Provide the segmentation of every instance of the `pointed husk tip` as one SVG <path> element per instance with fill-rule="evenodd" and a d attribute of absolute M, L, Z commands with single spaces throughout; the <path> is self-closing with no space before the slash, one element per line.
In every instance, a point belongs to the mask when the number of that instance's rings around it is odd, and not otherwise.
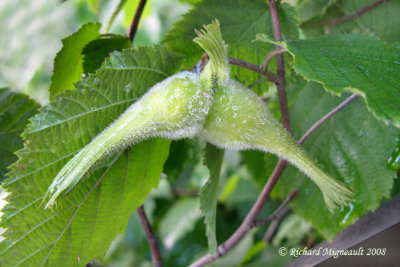
<path fill-rule="evenodd" d="M 330 212 L 332 212 L 334 209 L 341 208 L 349 204 L 354 193 L 350 188 L 340 182 L 330 178 L 322 181 L 316 182 L 322 192 L 325 202 Z"/>
<path fill-rule="evenodd" d="M 220 25 L 219 21 L 215 18 L 210 25 L 203 25 L 203 29 L 195 30 L 197 37 L 192 40 L 199 45 L 207 54 L 210 60 L 207 65 L 213 75 L 215 75 L 221 83 L 229 77 L 229 68 L 227 50 L 227 46 L 224 41 L 221 34 Z"/>

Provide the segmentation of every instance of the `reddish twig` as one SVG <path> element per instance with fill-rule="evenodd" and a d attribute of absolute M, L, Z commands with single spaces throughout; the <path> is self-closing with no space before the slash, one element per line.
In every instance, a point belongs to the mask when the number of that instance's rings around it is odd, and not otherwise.
<path fill-rule="evenodd" d="M 298 142 L 298 144 L 303 144 L 306 139 L 319 127 L 326 121 L 335 114 L 356 99 L 360 97 L 359 95 L 355 94 L 352 95 L 327 114 L 312 126 L 302 137 Z"/>
<path fill-rule="evenodd" d="M 133 42 L 134 38 L 137 31 L 139 22 L 145 6 L 147 0 L 141 0 L 136 10 L 136 12 L 133 19 L 129 29 L 128 36 L 128 37 L 133 44 Z"/>
<path fill-rule="evenodd" d="M 290 123 L 288 107 L 286 93 L 285 83 L 286 83 L 285 79 L 284 58 L 282 54 L 277 54 L 277 73 L 278 79 L 276 83 L 279 99 L 282 121 L 284 128 L 291 132 L 291 128 Z M 279 19 L 276 5 L 275 0 L 268 0 L 269 4 L 272 21 L 274 32 L 274 36 L 276 41 L 282 41 L 282 35 L 281 35 Z M 283 49 L 279 46 L 276 46 L 276 49 Z"/>
<path fill-rule="evenodd" d="M 384 3 L 389 1 L 387 0 L 379 0 L 377 1 L 372 3 L 360 9 L 353 13 L 336 19 L 325 21 L 311 22 L 302 24 L 301 27 L 314 27 L 323 26 L 328 25 L 326 26 L 331 26 L 346 22 L 360 16 L 370 10 Z"/>
<path fill-rule="evenodd" d="M 217 252 L 213 257 L 209 254 L 204 256 L 195 262 L 190 266 L 194 267 L 198 267 L 203 266 L 210 263 L 214 261 L 225 254 L 236 245 L 251 228 L 253 224 L 269 196 L 273 188 L 287 165 L 287 161 L 280 159 L 278 163 L 263 189 L 261 193 L 250 211 L 238 229 L 233 233 L 231 237 L 217 248 Z M 331 117 L 342 109 L 358 97 L 359 96 L 353 95 L 347 99 L 318 121 L 313 125 L 299 141 L 299 144 L 303 143 L 310 135 L 314 131 Z"/>
<path fill-rule="evenodd" d="M 158 244 L 158 240 L 156 236 L 154 234 L 151 228 L 151 226 L 148 220 L 144 210 L 143 206 L 140 206 L 137 211 L 138 211 L 139 216 L 142 227 L 144 231 L 149 244 L 151 250 L 153 266 L 156 267 L 162 267 L 162 260 Z"/>
<path fill-rule="evenodd" d="M 229 58 L 229 63 L 235 65 L 254 71 L 267 77 L 268 77 L 269 80 L 276 83 L 278 80 L 278 78 L 276 74 L 270 71 L 265 71 L 263 70 L 258 66 L 254 64 L 241 60 L 233 58 Z"/>

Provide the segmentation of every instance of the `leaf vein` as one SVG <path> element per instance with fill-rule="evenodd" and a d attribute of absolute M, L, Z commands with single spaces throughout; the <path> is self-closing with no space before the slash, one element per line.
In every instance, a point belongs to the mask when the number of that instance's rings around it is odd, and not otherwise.
<path fill-rule="evenodd" d="M 111 165 L 107 168 L 99 179 L 93 186 L 78 205 L 77 206 L 75 211 L 71 217 L 67 224 L 58 237 L 54 242 L 50 250 L 40 265 L 40 267 L 44 265 L 54 248 L 57 243 L 61 238 L 64 234 L 67 229 L 69 228 L 72 223 L 72 222 L 80 209 L 80 208 L 89 196 L 93 191 L 99 184 L 110 169 L 114 162 L 118 159 L 122 152 L 120 152 L 113 160 L 110 164 Z"/>
<path fill-rule="evenodd" d="M 54 126 L 59 125 L 66 122 L 83 116 L 91 113 L 99 111 L 105 109 L 115 106 L 131 102 L 135 101 L 137 99 L 127 99 L 129 100 L 125 100 L 117 102 L 107 105 L 96 108 L 92 110 L 75 115 L 60 121 L 53 124 L 47 125 L 41 128 L 35 129 L 28 132 L 28 134 L 39 132 L 46 129 Z"/>

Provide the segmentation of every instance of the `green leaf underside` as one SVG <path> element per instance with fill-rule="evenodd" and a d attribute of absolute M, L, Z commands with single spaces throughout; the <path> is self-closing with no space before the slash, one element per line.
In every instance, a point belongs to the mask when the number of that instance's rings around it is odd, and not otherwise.
<path fill-rule="evenodd" d="M 245 151 L 241 151 L 241 156 L 243 160 L 243 163 L 251 174 L 257 185 L 261 188 L 265 185 L 265 181 L 270 175 L 273 171 L 279 159 L 276 155 L 270 153 L 266 153 L 262 151 L 250 150 Z"/>
<path fill-rule="evenodd" d="M 187 198 L 183 200 L 175 203 L 168 210 L 167 214 L 165 215 L 160 223 L 160 237 L 165 245 L 167 249 L 172 249 L 173 245 L 175 245 L 178 240 L 182 238 L 189 233 L 195 228 L 196 223 L 200 217 L 199 206 L 199 202 L 198 198 Z"/>
<path fill-rule="evenodd" d="M 400 127 L 400 49 L 387 46 L 381 41 L 375 38 L 358 35 L 326 35 L 318 38 L 306 40 L 295 40 L 287 42 L 288 50 L 295 56 L 295 70 L 307 79 L 322 83 L 326 89 L 333 92 L 338 95 L 346 91 L 355 92 L 363 95 L 369 110 L 378 118 L 382 120 L 386 123 L 393 123 L 395 126 Z"/>
<path fill-rule="evenodd" d="M 312 181 L 306 177 L 295 168 L 290 165 L 284 172 L 273 191 L 273 195 L 284 199 L 293 189 L 299 189 L 299 193 L 291 204 L 295 212 L 307 220 L 327 238 L 332 239 L 338 231 L 351 224 L 354 220 L 362 215 L 367 211 L 373 210 L 378 207 L 383 197 L 388 197 L 391 189 L 395 172 L 388 169 L 386 163 L 396 141 L 396 136 L 399 131 L 396 127 L 387 126 L 373 117 L 366 109 L 362 100 L 358 99 L 324 123 L 304 144 L 305 149 L 320 163 L 321 167 L 334 177 L 343 181 L 354 189 L 355 194 L 351 203 L 352 207 L 347 207 L 343 210 L 336 210 L 333 215 L 327 210 L 321 193 Z M 298 79 L 292 84 L 292 88 L 288 93 L 289 102 L 293 103 L 290 107 L 290 114 L 297 114 L 291 117 L 291 122 L 294 135 L 298 138 L 304 133 L 324 114 L 328 112 L 344 100 L 348 95 L 337 98 L 323 91 L 320 85 L 311 82 L 307 83 Z"/>
<path fill-rule="evenodd" d="M 234 0 L 205 0 L 194 5 L 194 8 L 185 15 L 181 21 L 177 23 L 164 39 L 163 43 L 173 50 L 182 53 L 185 57 L 185 66 L 190 67 L 196 64 L 203 54 L 203 50 L 198 46 L 192 44 L 192 40 L 196 35 L 193 29 L 201 29 L 203 25 L 208 25 L 213 19 L 218 19 L 221 25 L 222 36 L 226 44 L 228 44 L 228 56 L 238 58 L 258 65 L 262 65 L 264 57 L 271 51 L 275 49 L 275 46 L 253 41 L 258 33 L 265 33 L 273 37 L 272 24 L 269 9 L 265 0 L 244 1 Z M 279 5 L 279 15 L 282 32 L 286 35 L 294 37 L 298 36 L 298 24 L 295 9 L 287 4 Z M 261 78 L 266 78 L 254 72 L 249 70 L 231 65 L 231 77 L 249 84 Z M 262 86 L 267 86 L 264 82 Z"/>
<path fill-rule="evenodd" d="M 86 44 L 99 37 L 100 33 L 99 32 L 101 25 L 98 23 L 89 23 L 84 25 L 75 33 L 62 40 L 63 46 L 56 56 L 54 62 L 54 67 L 53 74 L 51 78 L 50 93 L 51 98 L 58 94 L 65 92 L 65 91 L 74 89 L 74 83 L 80 80 L 83 71 L 82 64 L 83 56 L 81 53 Z"/>
<path fill-rule="evenodd" d="M 23 141 L 20 135 L 28 122 L 28 119 L 36 113 L 39 104 L 37 103 L 26 95 L 14 92 L 9 89 L 4 88 L 0 90 L 0 183 L 4 180 L 8 171 L 7 168 L 19 158 L 13 153 L 23 148 Z"/>
<path fill-rule="evenodd" d="M 164 167 L 163 171 L 167 176 L 168 180 L 172 183 L 176 181 L 181 175 L 185 176 L 191 174 L 193 170 L 195 165 L 202 160 L 203 154 L 203 147 L 201 142 L 199 138 L 193 138 L 191 139 L 183 139 L 172 141 L 171 145 L 168 159 Z"/>
<path fill-rule="evenodd" d="M 386 42 L 391 43 L 398 41 L 400 38 L 400 16 L 398 15 L 400 11 L 400 1 L 387 1 L 350 20 L 342 23 L 330 26 L 325 25 L 317 27 L 304 27 L 302 28 L 306 36 L 310 37 L 323 34 L 324 34 L 328 28 L 330 34 L 358 33 L 371 36 L 372 35 L 377 37 Z M 335 1 L 329 1 L 331 4 L 322 16 L 316 17 L 309 22 L 315 23 L 319 21 L 329 21 L 340 18 L 348 14 L 352 14 L 375 1 L 372 0 L 337 0 Z M 304 10 L 299 10 L 300 12 Z"/>
<path fill-rule="evenodd" d="M 211 144 L 207 143 L 205 156 L 204 159 L 204 163 L 209 170 L 210 174 L 210 178 L 206 183 L 201 190 L 200 195 L 200 209 L 201 213 L 204 217 L 206 226 L 206 234 L 208 242 L 209 249 L 211 254 L 215 254 L 218 244 L 216 238 L 216 214 L 218 195 L 219 184 L 219 180 L 221 172 L 222 161 L 223 161 L 224 150 L 218 148 Z"/>
<path fill-rule="evenodd" d="M 0 227 L 7 228 L 4 235 L 5 239 L 0 245 L 0 261 L 8 266 L 19 264 L 30 266 L 75 266 L 79 257 L 84 264 L 93 259 L 102 259 L 107 248 L 116 235 L 124 232 L 129 216 L 146 198 L 152 187 L 156 186 L 169 150 L 170 141 L 155 139 L 139 144 L 130 149 L 111 154 L 91 169 L 84 180 L 52 209 L 45 210 L 39 207 L 42 198 L 53 179 L 67 161 L 121 114 L 128 106 L 142 95 L 154 84 L 173 74 L 180 63 L 180 57 L 161 47 L 115 52 L 96 73 L 76 84 L 76 90 L 57 96 L 55 101 L 40 110 L 40 114 L 34 117 L 23 135 L 28 145 L 17 153 L 20 158 L 19 164 L 24 167 L 23 171 L 14 165 L 3 187 L 12 194 L 6 200 L 10 203 L 2 209 L 3 214 Z"/>
<path fill-rule="evenodd" d="M 84 47 L 82 52 L 83 56 L 83 71 L 85 74 L 90 73 L 94 73 L 98 69 L 99 69 L 104 60 L 104 58 L 108 57 L 111 52 L 116 51 L 122 51 L 122 49 L 129 48 L 132 46 L 129 40 L 126 36 L 118 35 L 103 35 L 96 39 L 90 42 Z"/>
<path fill-rule="evenodd" d="M 296 7 L 296 9 L 299 15 L 299 20 L 300 22 L 304 22 L 311 19 L 315 17 L 322 16 L 326 13 L 327 9 L 336 1 L 332 0 L 302 0 Z"/>

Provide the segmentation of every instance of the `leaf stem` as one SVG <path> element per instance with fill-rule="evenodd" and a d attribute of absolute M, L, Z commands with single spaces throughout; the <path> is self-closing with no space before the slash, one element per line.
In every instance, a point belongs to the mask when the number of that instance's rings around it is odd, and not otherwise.
<path fill-rule="evenodd" d="M 286 83 L 285 79 L 284 58 L 282 53 L 277 55 L 277 74 L 278 78 L 276 82 L 276 87 L 277 85 L 281 114 L 283 127 L 291 133 L 291 129 L 289 115 L 287 100 L 285 84 Z M 275 0 L 268 0 L 269 4 L 272 21 L 273 26 L 274 34 L 276 41 L 282 41 L 282 37 L 281 33 L 279 20 L 278 13 Z M 283 49 L 279 46 L 276 46 L 276 49 Z"/>
<path fill-rule="evenodd" d="M 134 38 L 137 31 L 139 22 L 145 6 L 147 0 L 141 0 L 136 10 L 136 12 L 130 26 L 128 34 L 128 37 L 133 44 L 133 42 Z"/>
<path fill-rule="evenodd" d="M 389 1 L 387 0 L 379 0 L 377 1 L 372 3 L 362 8 L 351 14 L 346 15 L 338 18 L 337 19 L 322 21 L 304 23 L 299 26 L 302 27 L 316 27 L 323 26 L 328 25 L 326 26 L 331 26 L 343 23 L 353 19 L 362 15 L 368 11 L 384 3 Z"/>
<path fill-rule="evenodd" d="M 297 188 L 296 190 L 293 190 L 289 195 L 282 203 L 274 212 L 272 215 L 264 219 L 260 220 L 254 220 L 252 225 L 251 225 L 253 229 L 253 227 L 257 227 L 272 221 L 276 220 L 281 212 L 288 204 L 298 193 L 298 192 Z"/>
<path fill-rule="evenodd" d="M 278 216 L 274 221 L 272 221 L 267 230 L 263 238 L 263 240 L 265 243 L 269 243 L 276 230 L 277 229 L 282 218 L 289 212 L 290 208 L 287 206 L 285 206 Z"/>
<path fill-rule="evenodd" d="M 266 71 L 262 70 L 259 66 L 256 65 L 239 59 L 233 58 L 228 58 L 229 63 L 235 65 L 254 71 L 265 76 L 271 81 L 276 83 L 278 80 L 278 76 L 274 73 L 270 71 Z"/>
<path fill-rule="evenodd" d="M 273 172 L 267 182 L 258 198 L 250 211 L 240 226 L 231 236 L 231 237 L 217 248 L 217 253 L 212 257 L 209 253 L 190 265 L 192 267 L 198 267 L 203 266 L 210 263 L 214 261 L 225 254 L 236 245 L 251 228 L 265 203 L 269 196 L 276 183 L 287 165 L 287 161 L 280 159 Z M 310 135 L 314 131 L 331 117 L 335 114 L 341 110 L 358 97 L 357 95 L 352 95 L 347 99 L 318 121 L 308 130 L 304 136 L 300 139 L 299 144 L 303 143 Z M 311 128 L 313 130 L 310 132 Z"/>
<path fill-rule="evenodd" d="M 280 47 L 272 51 L 268 54 L 267 55 L 264 60 L 262 69 L 264 70 L 268 70 L 268 65 L 271 59 L 275 56 L 284 52 L 286 51 Z"/>
<path fill-rule="evenodd" d="M 269 81 L 269 79 L 267 78 L 262 78 L 260 79 L 255 81 L 247 86 L 247 87 L 251 89 L 253 87 L 261 83 Z"/>
<path fill-rule="evenodd" d="M 158 240 L 156 236 L 155 236 L 153 232 L 150 224 L 144 210 L 143 206 L 140 206 L 137 210 L 143 230 L 144 230 L 145 234 L 151 250 L 153 266 L 156 267 L 162 267 L 162 260 L 160 252 L 158 245 Z"/>

